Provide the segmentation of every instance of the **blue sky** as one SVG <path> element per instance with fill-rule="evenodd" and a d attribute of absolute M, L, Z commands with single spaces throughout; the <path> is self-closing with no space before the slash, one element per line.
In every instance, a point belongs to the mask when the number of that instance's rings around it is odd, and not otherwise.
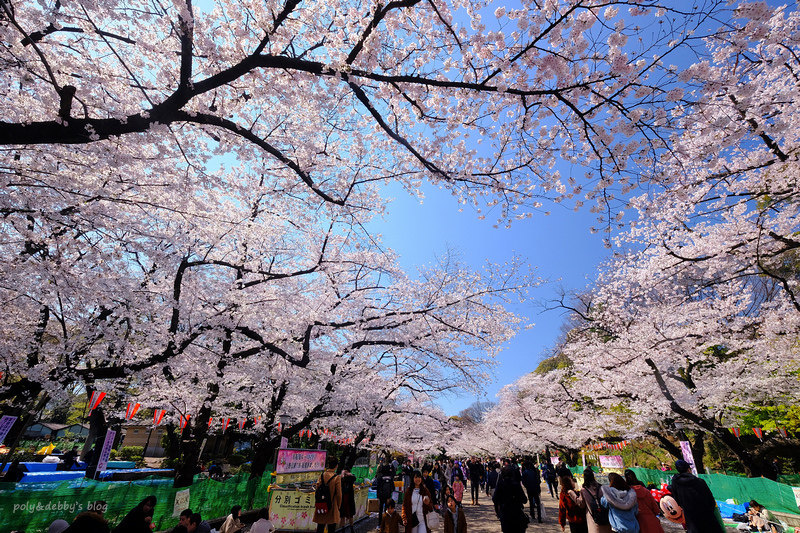
<path fill-rule="evenodd" d="M 494 380 L 486 385 L 486 397 L 480 398 L 470 395 L 444 397 L 438 402 L 448 415 L 456 414 L 478 399 L 494 400 L 499 389 L 535 368 L 541 359 L 543 350 L 552 346 L 560 333 L 563 316 L 559 311 L 542 312 L 541 303 L 557 297 L 560 288 L 570 291 L 585 288 L 594 277 L 598 266 L 611 252 L 603 246 L 602 233 L 591 234 L 589 229 L 597 217 L 586 208 L 579 212 L 558 204 L 546 206 L 552 214 L 537 213 L 531 218 L 515 222 L 510 229 L 494 227 L 494 219 L 489 212 L 483 221 L 470 208 L 458 213 L 459 205 L 449 193 L 430 187 L 425 189 L 425 199 L 423 204 L 398 187 L 387 194 L 393 198 L 386 216 L 373 222 L 369 229 L 382 235 L 384 244 L 399 254 L 401 267 L 412 277 L 418 267 L 432 262 L 450 248 L 460 252 L 462 260 L 472 268 L 481 269 L 487 261 L 501 263 L 515 256 L 521 257 L 537 268 L 538 275 L 551 281 L 531 294 L 535 300 L 511 309 L 535 324 L 533 328 L 522 331 L 505 346 L 499 357 Z"/>

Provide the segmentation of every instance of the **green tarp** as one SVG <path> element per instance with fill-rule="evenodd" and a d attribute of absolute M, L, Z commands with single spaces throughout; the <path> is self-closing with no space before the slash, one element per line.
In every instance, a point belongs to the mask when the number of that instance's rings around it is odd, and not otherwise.
<path fill-rule="evenodd" d="M 0 533 L 17 530 L 29 533 L 44 532 L 53 520 L 60 518 L 70 521 L 80 512 L 85 511 L 97 500 L 104 500 L 108 506 L 105 516 L 113 527 L 121 521 L 125 514 L 147 496 L 154 495 L 157 499 L 153 522 L 157 531 L 170 528 L 177 524 L 177 518 L 172 516 L 176 492 L 187 489 L 173 489 L 171 479 L 150 478 L 146 480 L 130 482 L 101 482 L 90 480 L 54 483 L 26 484 L 0 483 Z M 197 480 L 189 489 L 190 500 L 189 507 L 206 518 L 219 518 L 229 514 L 231 507 L 238 504 L 246 507 L 252 496 L 254 508 L 269 506 L 270 494 L 267 489 L 271 481 L 268 475 L 254 482 L 248 481 L 248 474 L 241 474 L 224 481 L 216 481 L 208 479 Z"/>
<path fill-rule="evenodd" d="M 90 480 L 22 484 L 0 483 L 0 533 L 16 530 L 32 533 L 45 532 L 52 521 L 59 518 L 71 521 L 79 512 L 86 511 L 96 500 L 104 500 L 108 506 L 105 516 L 113 527 L 120 522 L 127 512 L 147 496 L 154 495 L 158 501 L 154 514 L 155 531 L 168 529 L 177 524 L 177 518 L 173 516 L 175 493 L 186 489 L 172 489 L 172 479 L 150 478 L 145 480 L 130 482 L 101 482 Z M 269 506 L 271 493 L 267 491 L 271 479 L 269 475 L 252 483 L 248 479 L 249 474 L 240 474 L 222 482 L 206 479 L 198 479 L 189 489 L 190 502 L 188 507 L 206 518 L 220 518 L 230 513 L 231 507 L 238 504 L 246 508 L 252 498 L 254 509 Z M 374 478 L 377 467 L 353 467 L 352 472 L 357 478 L 358 483 Z M 266 472 L 273 472 L 273 465 L 268 465 Z"/>

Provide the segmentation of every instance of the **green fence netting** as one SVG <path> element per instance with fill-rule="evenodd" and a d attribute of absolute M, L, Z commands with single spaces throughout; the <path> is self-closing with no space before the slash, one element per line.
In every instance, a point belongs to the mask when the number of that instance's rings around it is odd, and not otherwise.
<path fill-rule="evenodd" d="M 368 479 L 372 480 L 375 478 L 377 471 L 377 465 L 375 466 L 355 466 L 351 469 L 351 473 L 357 478 L 357 483 L 362 483 L 364 479 Z"/>
<path fill-rule="evenodd" d="M 750 478 L 718 474 L 701 474 L 697 477 L 705 480 L 717 500 L 721 501 L 734 500 L 737 504 L 755 500 L 771 511 L 786 512 L 796 514 L 800 513 L 792 486 L 763 478 Z M 652 483 L 660 487 L 662 483 L 669 483 L 675 471 L 664 472 L 657 470 L 638 468 L 631 468 L 645 485 Z"/>
<path fill-rule="evenodd" d="M 52 521 L 59 518 L 71 521 L 79 512 L 86 511 L 95 501 L 102 500 L 106 502 L 107 508 L 105 516 L 113 527 L 120 522 L 127 512 L 147 496 L 154 495 L 157 499 L 153 520 L 156 531 L 170 528 L 177 524 L 177 518 L 173 516 L 175 493 L 189 488 L 189 508 L 207 518 L 219 518 L 229 514 L 231 507 L 238 504 L 246 508 L 251 500 L 253 509 L 268 506 L 271 493 L 267 490 L 270 483 L 270 475 L 250 482 L 247 474 L 240 474 L 224 481 L 197 478 L 191 487 L 177 489 L 172 487 L 172 479 L 154 478 L 128 482 L 102 482 L 85 479 L 48 483 L 0 483 L 0 533 L 18 530 L 28 533 L 45 532 Z M 269 466 L 267 472 L 271 472 L 273 467 Z"/>

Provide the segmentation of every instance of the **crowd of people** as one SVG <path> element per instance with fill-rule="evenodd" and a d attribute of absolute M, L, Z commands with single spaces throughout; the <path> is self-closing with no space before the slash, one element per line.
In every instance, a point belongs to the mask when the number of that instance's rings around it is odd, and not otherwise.
<path fill-rule="evenodd" d="M 490 499 L 503 533 L 523 533 L 530 522 L 544 522 L 541 485 L 545 484 L 552 497 L 558 499 L 558 522 L 564 532 L 576 533 L 665 533 L 660 518 L 664 513 L 650 491 L 629 468 L 623 475 L 612 472 L 607 475 L 608 485 L 600 485 L 592 467 L 585 468 L 580 485 L 564 462 L 535 464 L 532 460 L 485 461 L 473 457 L 465 461 L 453 460 L 423 465 L 420 470 L 414 470 L 411 461 L 401 464 L 396 460 L 383 460 L 378 472 L 377 493 L 380 505 L 380 533 L 398 533 L 400 526 L 405 526 L 404 533 L 428 533 L 432 512 L 441 514 L 446 533 L 465 533 L 467 526 L 462 506 L 479 505 L 483 493 Z M 674 464 L 677 471 L 668 489 L 682 510 L 688 533 L 724 533 L 724 528 L 712 494 L 705 482 L 689 472 L 689 464 L 680 459 Z M 395 481 L 404 481 L 402 513 L 397 512 Z M 469 503 L 464 497 L 470 495 Z"/>
<path fill-rule="evenodd" d="M 659 516 L 663 512 L 651 493 L 631 470 L 607 475 L 608 485 L 601 485 L 591 467 L 584 470 L 580 486 L 569 468 L 562 462 L 537 464 L 530 460 L 519 461 L 512 459 L 486 461 L 475 458 L 426 463 L 417 470 L 410 459 L 402 463 L 387 456 L 378 467 L 375 485 L 379 506 L 379 533 L 410 533 L 427 533 L 442 526 L 445 533 L 467 533 L 467 520 L 464 505 L 479 506 L 484 496 L 490 501 L 503 533 L 524 533 L 530 522 L 544 522 L 541 485 L 545 484 L 552 498 L 558 498 L 558 525 L 572 533 L 664 533 Z M 347 533 L 354 533 L 355 499 L 354 488 L 356 477 L 346 469 L 339 471 L 337 459 L 330 456 L 316 486 L 324 488 L 328 504 L 317 506 L 313 519 L 319 533 L 333 533 L 340 527 Z M 687 533 L 724 533 L 713 496 L 704 481 L 690 473 L 688 463 L 679 459 L 675 464 L 677 472 L 668 490 L 682 509 Z M 99 505 L 76 516 L 71 524 L 58 519 L 50 525 L 48 533 L 151 533 L 156 496 L 149 496 L 136 505 L 113 529 L 104 516 L 105 506 Z M 186 508 L 173 529 L 174 533 L 211 533 L 211 526 L 198 514 Z M 233 507 L 219 529 L 219 533 L 236 533 L 246 527 L 241 520 L 241 506 Z M 264 507 L 249 531 L 253 533 L 271 533 L 275 530 Z M 756 525 L 764 526 L 756 503 L 751 521 Z"/>

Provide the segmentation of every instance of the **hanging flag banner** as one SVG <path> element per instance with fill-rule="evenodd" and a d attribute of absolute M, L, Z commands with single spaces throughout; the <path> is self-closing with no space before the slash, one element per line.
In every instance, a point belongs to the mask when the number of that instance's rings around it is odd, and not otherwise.
<path fill-rule="evenodd" d="M 90 397 L 89 403 L 90 411 L 92 411 L 99 406 L 99 405 L 105 397 L 107 393 L 103 392 L 93 391 Z"/>
<path fill-rule="evenodd" d="M 135 415 L 141 406 L 141 405 L 142 404 L 138 403 L 133 404 L 129 402 L 127 405 L 126 414 L 126 419 L 130 421 L 131 420 L 132 420 Z"/>
<path fill-rule="evenodd" d="M 699 474 L 695 466 L 693 455 L 689 441 L 680 441 L 680 445 L 683 457 L 683 458 L 691 467 L 692 472 L 695 476 Z"/>
<path fill-rule="evenodd" d="M 738 438 L 740 437 L 740 428 L 738 427 L 732 427 L 734 428 L 730 428 L 731 432 Z"/>
<path fill-rule="evenodd" d="M 239 421 L 239 429 L 242 430 L 243 430 L 245 425 L 246 419 L 245 421 L 244 419 Z"/>
<path fill-rule="evenodd" d="M 157 427 L 161 424 L 165 415 L 166 411 L 164 410 L 155 409 L 154 412 L 153 425 Z"/>
<path fill-rule="evenodd" d="M 222 419 L 223 423 L 223 433 L 225 432 L 229 424 L 230 420 L 230 418 L 228 417 Z"/>
<path fill-rule="evenodd" d="M 786 429 L 784 428 L 778 428 L 778 430 L 780 434 L 782 437 L 786 438 L 788 437 L 788 433 Z"/>
<path fill-rule="evenodd" d="M 761 440 L 763 440 L 763 432 L 762 428 L 752 428 L 753 431 L 756 436 Z"/>
<path fill-rule="evenodd" d="M 116 433 L 114 430 L 108 429 L 106 435 L 100 454 L 96 471 L 96 475 L 105 470 L 107 467 L 114 441 Z"/>
<path fill-rule="evenodd" d="M 181 414 L 179 421 L 179 426 L 181 430 L 182 431 L 188 424 L 189 419 L 191 415 L 186 415 L 185 417 Z"/>
<path fill-rule="evenodd" d="M 212 424 L 213 418 L 213 417 L 209 417 L 208 426 L 209 430 Z"/>
<path fill-rule="evenodd" d="M 4 443 L 4 440 L 10 431 L 17 419 L 17 416 L 4 415 L 0 420 L 0 444 Z"/>

